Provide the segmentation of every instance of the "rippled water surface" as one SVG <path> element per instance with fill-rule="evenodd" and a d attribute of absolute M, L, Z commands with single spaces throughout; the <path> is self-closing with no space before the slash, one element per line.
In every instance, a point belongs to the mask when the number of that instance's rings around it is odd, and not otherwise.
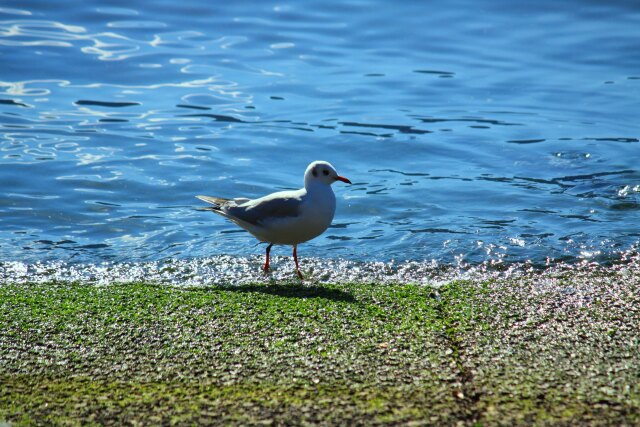
<path fill-rule="evenodd" d="M 636 1 L 545 1 L 529 3 L 500 1 L 367 2 L 209 2 L 202 0 L 139 2 L 26 0 L 0 3 L 0 259 L 8 272 L 42 263 L 52 266 L 83 264 L 99 270 L 101 263 L 147 262 L 161 269 L 167 259 L 182 266 L 207 257 L 232 269 L 234 260 L 252 259 L 257 269 L 263 249 L 251 236 L 211 213 L 197 211 L 196 194 L 255 197 L 277 190 L 301 187 L 304 169 L 311 160 L 326 159 L 355 184 L 333 186 L 339 202 L 333 226 L 322 236 L 300 247 L 300 256 L 341 266 L 340 262 L 415 262 L 458 265 L 462 263 L 608 260 L 620 252 L 637 249 L 640 236 L 640 6 Z M 288 247 L 274 252 L 289 256 Z"/>

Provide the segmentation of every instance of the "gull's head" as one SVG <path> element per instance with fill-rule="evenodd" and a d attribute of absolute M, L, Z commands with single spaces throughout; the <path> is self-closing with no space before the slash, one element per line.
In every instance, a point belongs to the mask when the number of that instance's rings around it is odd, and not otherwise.
<path fill-rule="evenodd" d="M 307 168 L 305 172 L 304 179 L 305 187 L 317 183 L 322 183 L 328 185 L 330 185 L 336 181 L 340 181 L 351 184 L 351 181 L 346 178 L 339 175 L 334 167 L 329 163 L 325 161 L 313 161 Z"/>

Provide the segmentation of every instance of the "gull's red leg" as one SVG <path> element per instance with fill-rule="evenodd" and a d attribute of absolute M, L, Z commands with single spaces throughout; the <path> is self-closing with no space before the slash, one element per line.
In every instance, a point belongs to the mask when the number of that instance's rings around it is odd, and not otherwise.
<path fill-rule="evenodd" d="M 297 245 L 293 245 L 293 255 L 296 267 L 296 271 L 299 278 L 302 280 L 304 279 L 303 276 L 300 271 L 299 266 L 297 255 Z"/>
<path fill-rule="evenodd" d="M 270 251 L 273 244 L 269 244 L 266 249 L 266 260 L 263 269 L 264 273 L 267 273 L 269 269 L 269 264 L 270 258 L 269 260 L 270 255 Z"/>

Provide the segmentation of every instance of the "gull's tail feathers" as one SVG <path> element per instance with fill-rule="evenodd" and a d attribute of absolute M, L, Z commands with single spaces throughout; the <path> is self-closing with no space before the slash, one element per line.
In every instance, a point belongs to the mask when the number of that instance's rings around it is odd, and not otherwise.
<path fill-rule="evenodd" d="M 231 201 L 231 199 L 228 199 L 210 196 L 198 195 L 195 197 L 203 201 L 211 204 L 218 208 L 222 205 Z"/>
<path fill-rule="evenodd" d="M 210 211 L 225 217 L 232 221 L 252 234 L 262 241 L 264 241 L 259 235 L 259 227 L 256 225 L 245 221 L 239 218 L 228 211 L 229 208 L 237 208 L 238 206 L 251 201 L 249 198 L 240 198 L 228 199 L 210 196 L 198 195 L 195 197 L 212 205 L 210 206 L 196 209 L 203 211 Z"/>
<path fill-rule="evenodd" d="M 195 197 L 203 201 L 211 204 L 212 206 L 203 207 L 201 208 L 197 208 L 197 210 L 204 211 L 211 211 L 222 214 L 222 206 L 230 202 L 232 200 L 216 197 L 200 195 L 198 195 Z"/>

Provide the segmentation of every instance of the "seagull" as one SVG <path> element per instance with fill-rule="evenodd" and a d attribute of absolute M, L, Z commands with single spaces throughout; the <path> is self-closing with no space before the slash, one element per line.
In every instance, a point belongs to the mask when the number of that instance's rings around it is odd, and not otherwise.
<path fill-rule="evenodd" d="M 276 192 L 257 199 L 240 198 L 228 199 L 217 197 L 198 195 L 197 198 L 212 205 L 205 208 L 230 220 L 247 231 L 262 242 L 268 243 L 263 271 L 267 273 L 269 269 L 270 251 L 274 244 L 292 245 L 297 276 L 302 280 L 303 276 L 300 271 L 297 255 L 297 245 L 312 239 L 323 233 L 333 221 L 336 205 L 336 199 L 331 185 L 338 180 L 351 185 L 350 180 L 338 174 L 335 168 L 327 161 L 313 161 L 307 168 L 304 174 L 304 187 L 298 190 Z"/>

